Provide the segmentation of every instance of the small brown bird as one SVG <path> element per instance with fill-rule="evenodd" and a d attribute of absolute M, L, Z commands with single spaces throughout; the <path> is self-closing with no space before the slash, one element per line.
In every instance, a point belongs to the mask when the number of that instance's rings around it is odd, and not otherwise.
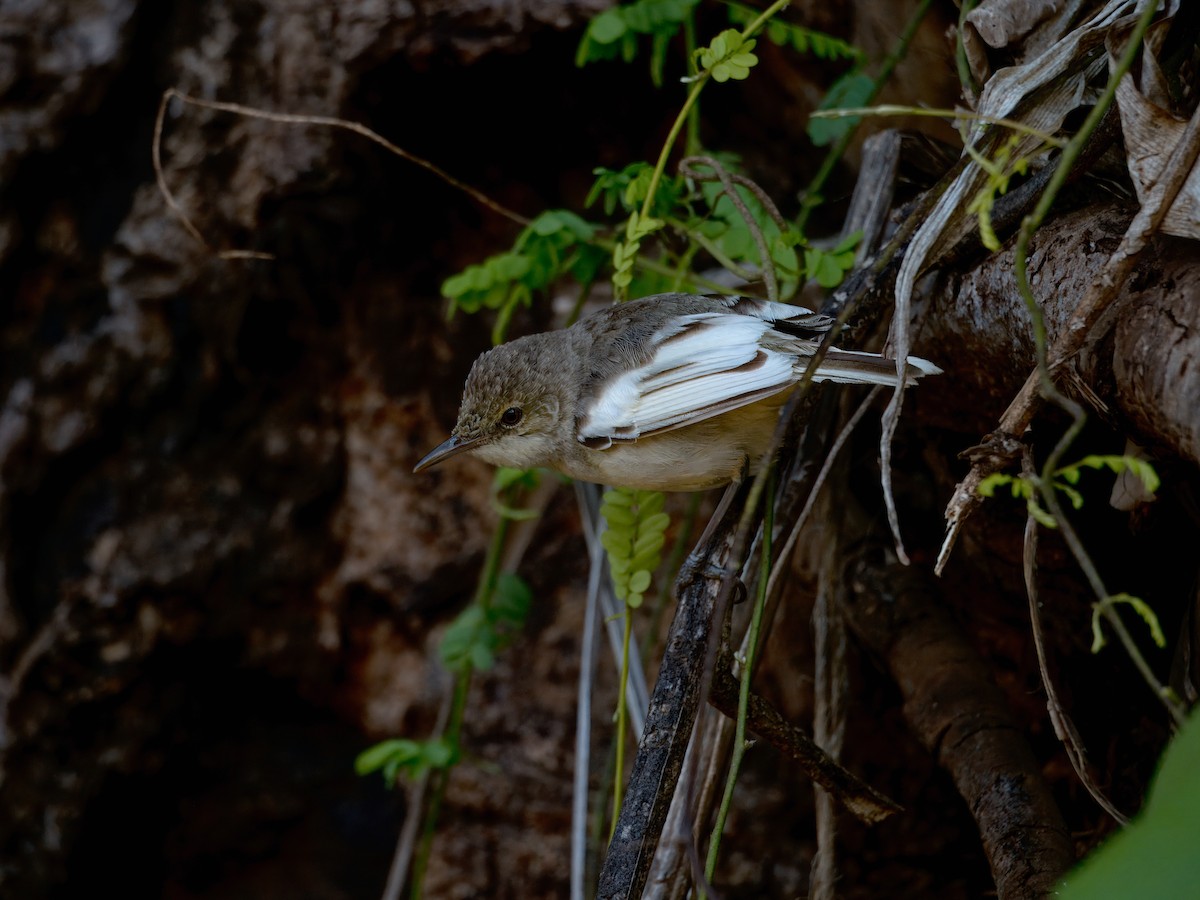
<path fill-rule="evenodd" d="M 461 452 L 469 452 L 493 464 L 518 468 L 546 467 L 583 481 L 661 491 L 696 491 L 730 483 L 758 462 L 771 443 L 779 411 L 834 319 L 804 308 L 737 296 L 707 296 L 678 293 L 652 296 L 604 309 L 566 329 L 519 338 L 485 352 L 475 361 L 466 383 L 458 420 L 450 438 L 423 458 L 413 470 L 418 472 Z M 899 378 L 896 362 L 874 353 L 831 349 L 814 374 L 814 380 L 895 386 Z M 908 357 L 905 381 L 942 371 L 924 359 Z"/>

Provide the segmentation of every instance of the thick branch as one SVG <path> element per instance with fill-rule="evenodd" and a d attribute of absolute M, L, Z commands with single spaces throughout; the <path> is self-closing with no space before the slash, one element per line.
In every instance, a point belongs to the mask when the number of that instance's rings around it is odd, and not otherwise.
<path fill-rule="evenodd" d="M 1098 340 L 1084 350 L 1077 362 L 1078 379 L 1068 376 L 1063 387 L 1094 407 L 1101 404 L 1115 425 L 1128 428 L 1142 444 L 1200 463 L 1200 367 L 1193 362 L 1200 358 L 1200 260 L 1191 241 L 1158 237 L 1125 282 L 1106 320 L 1100 322 Z M 937 348 L 936 360 L 948 374 L 922 387 L 918 406 L 923 419 L 954 428 L 989 432 L 1034 365 L 1033 338 L 1027 314 L 1013 284 L 1011 247 L 960 278 L 947 281 L 932 305 L 920 345 Z M 1076 306 L 1120 241 L 1131 212 L 1113 203 L 1073 212 L 1044 227 L 1035 238 L 1030 264 L 1034 293 L 1045 310 L 1051 344 L 1064 331 Z"/>
<path fill-rule="evenodd" d="M 884 660 L 905 699 L 904 713 L 912 729 L 952 778 L 977 821 L 1000 899 L 1040 898 L 1049 893 L 1073 861 L 1072 841 L 1035 758 L 985 665 L 936 599 L 936 584 L 930 575 L 917 567 L 905 567 L 887 558 L 879 545 L 870 545 L 847 558 L 847 576 L 850 583 L 846 614 L 849 625 L 863 643 Z"/>

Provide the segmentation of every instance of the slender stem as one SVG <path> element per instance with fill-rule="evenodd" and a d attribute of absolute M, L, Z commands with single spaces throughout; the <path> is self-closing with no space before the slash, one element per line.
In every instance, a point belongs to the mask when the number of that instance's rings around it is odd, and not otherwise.
<path fill-rule="evenodd" d="M 1093 133 L 1113 102 L 1118 83 L 1131 66 L 1141 46 L 1143 37 L 1157 9 L 1157 3 L 1148 2 L 1130 35 L 1124 52 L 1103 91 L 1079 130 L 1063 149 L 1059 163 L 1033 211 L 1023 220 L 1015 249 L 1015 273 L 1018 289 L 1030 313 L 1033 324 L 1038 367 L 1043 389 L 1051 397 L 1058 395 L 1046 365 L 1047 339 L 1043 313 L 1031 290 L 1027 269 L 1029 243 L 1033 233 L 1041 225 L 1066 181 L 1069 172 Z"/>
<path fill-rule="evenodd" d="M 974 106 L 974 99 L 978 93 L 977 85 L 974 80 L 966 54 L 964 38 L 963 37 L 966 17 L 977 4 L 978 0 L 964 0 L 961 4 L 955 43 L 955 62 L 963 94 Z"/>
<path fill-rule="evenodd" d="M 664 143 L 651 176 L 641 212 L 642 219 L 650 217 L 658 186 L 666 169 L 667 162 L 680 132 L 687 121 L 691 110 L 697 101 L 701 90 L 710 78 L 710 72 L 703 71 L 696 75 L 684 104 L 677 116 Z M 741 36 L 743 40 L 751 36 L 774 15 L 787 6 L 790 0 L 777 0 L 741 31 Z"/>
<path fill-rule="evenodd" d="M 687 130 L 685 146 L 687 155 L 694 155 L 701 151 L 699 106 L 696 102 L 689 112 L 687 123 Z M 690 73 L 694 75 L 694 53 L 697 48 L 696 39 L 695 14 L 693 9 L 684 17 L 683 28 L 686 58 L 686 62 Z"/>
<path fill-rule="evenodd" d="M 421 897 L 424 877 L 431 851 L 436 825 L 444 799 L 450 775 L 459 755 L 463 719 L 473 671 L 468 661 L 455 676 L 451 709 L 444 738 L 454 751 L 449 764 L 437 773 L 425 815 L 420 844 L 414 858 L 409 896 L 415 900 Z M 509 519 L 501 517 L 493 533 L 472 603 L 486 609 L 490 603 L 498 579 L 501 557 L 508 533 Z"/>
<path fill-rule="evenodd" d="M 624 614 L 624 629 L 623 654 L 618 697 L 615 771 L 614 778 L 612 818 L 608 838 L 610 843 L 615 832 L 622 800 L 624 784 L 624 759 L 626 726 L 628 714 L 626 696 L 629 672 L 629 658 L 632 635 L 632 608 L 626 603 Z"/>
<path fill-rule="evenodd" d="M 1033 232 L 1040 226 L 1089 138 L 1113 102 L 1118 84 L 1131 67 L 1141 47 L 1143 37 L 1157 9 L 1157 3 L 1148 2 L 1131 33 L 1124 51 L 1107 84 L 1080 130 L 1063 149 L 1061 160 L 1034 210 L 1022 223 L 1015 250 L 1014 269 L 1018 289 L 1030 313 L 1034 334 L 1040 385 L 1043 396 L 1072 415 L 1072 423 L 1047 458 L 1038 481 L 1039 491 L 1050 513 L 1054 516 L 1067 543 L 1101 605 L 1101 610 L 1137 669 L 1156 696 L 1161 700 L 1176 724 L 1182 724 L 1184 713 L 1170 691 L 1157 678 L 1111 603 L 1103 603 L 1109 594 L 1097 569 L 1059 503 L 1053 483 L 1053 474 L 1059 467 L 1062 456 L 1083 428 L 1087 418 L 1081 406 L 1063 395 L 1054 383 L 1047 361 L 1047 337 L 1044 314 L 1031 289 L 1028 274 L 1028 249 Z"/>
<path fill-rule="evenodd" d="M 711 884 L 715 871 L 723 829 L 731 807 L 732 798 L 747 745 L 745 738 L 751 678 L 768 591 L 771 569 L 771 537 L 774 526 L 774 479 L 772 476 L 767 492 L 760 555 L 760 570 L 756 588 L 756 600 L 745 644 L 744 661 L 741 667 L 737 716 L 730 764 L 719 809 L 711 834 L 705 866 L 705 879 Z"/>

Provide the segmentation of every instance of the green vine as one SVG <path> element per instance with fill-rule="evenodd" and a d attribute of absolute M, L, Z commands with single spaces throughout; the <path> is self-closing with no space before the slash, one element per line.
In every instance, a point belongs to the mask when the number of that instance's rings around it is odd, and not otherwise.
<path fill-rule="evenodd" d="M 423 822 L 420 846 L 416 850 L 410 877 L 410 897 L 420 898 L 424 875 L 449 776 L 462 757 L 461 733 L 472 674 L 494 666 L 496 653 L 509 643 L 524 624 L 533 598 L 528 585 L 514 573 L 500 571 L 500 561 L 510 522 L 527 517 L 528 512 L 513 505 L 525 489 L 536 486 L 538 473 L 499 468 L 493 482 L 493 501 L 502 516 L 493 534 L 471 604 L 447 628 L 438 649 L 440 662 L 453 675 L 450 712 L 444 733 L 422 741 L 403 738 L 384 740 L 359 753 L 354 766 L 360 776 L 380 771 L 389 786 L 396 786 L 400 778 L 417 779 L 429 774 L 434 780 L 434 789 Z"/>

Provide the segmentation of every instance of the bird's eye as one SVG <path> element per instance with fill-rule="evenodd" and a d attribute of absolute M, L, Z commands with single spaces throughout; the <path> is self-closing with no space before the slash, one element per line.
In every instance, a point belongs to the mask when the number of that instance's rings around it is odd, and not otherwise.
<path fill-rule="evenodd" d="M 523 413 L 521 409 L 516 407 L 509 407 L 502 415 L 500 420 L 501 424 L 507 427 L 513 427 L 520 423 L 523 417 Z"/>

